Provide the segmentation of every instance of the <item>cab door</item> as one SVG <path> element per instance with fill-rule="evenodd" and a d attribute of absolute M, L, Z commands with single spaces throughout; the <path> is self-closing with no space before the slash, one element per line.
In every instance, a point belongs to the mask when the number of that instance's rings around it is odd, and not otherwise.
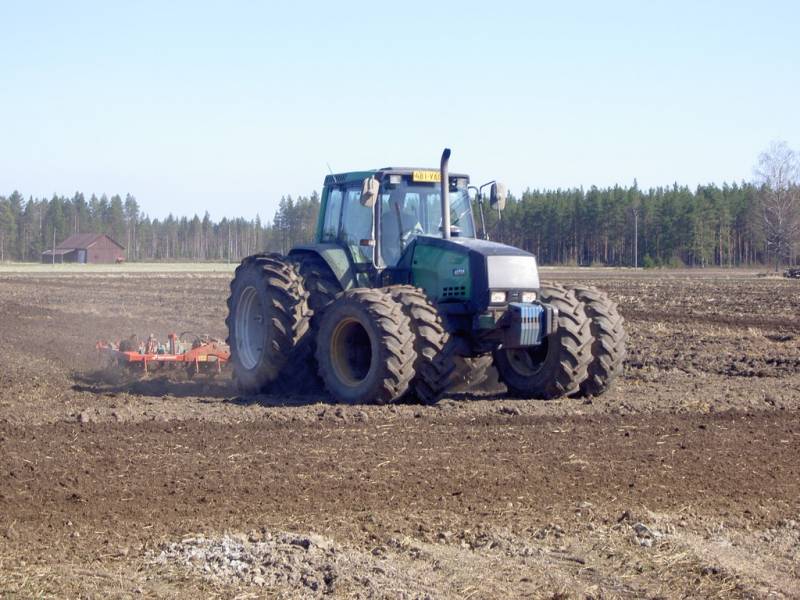
<path fill-rule="evenodd" d="M 356 186 L 352 185 L 344 188 L 344 193 L 339 240 L 348 250 L 354 265 L 372 266 L 374 255 L 374 220 L 373 208 L 362 206 L 361 201 L 361 184 Z"/>

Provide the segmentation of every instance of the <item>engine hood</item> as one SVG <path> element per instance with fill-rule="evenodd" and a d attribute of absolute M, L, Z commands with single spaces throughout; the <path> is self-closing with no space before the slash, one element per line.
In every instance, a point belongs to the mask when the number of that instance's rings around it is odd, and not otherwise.
<path fill-rule="evenodd" d="M 436 237 L 419 237 L 416 242 L 421 244 L 445 247 L 454 245 L 483 256 L 526 256 L 533 257 L 533 254 L 517 248 L 496 242 L 471 238 L 467 238 L 453 237 L 448 240 Z"/>
<path fill-rule="evenodd" d="M 412 242 L 404 261 L 412 272 L 413 283 L 424 288 L 430 297 L 441 303 L 465 302 L 464 311 L 474 313 L 486 310 L 489 304 L 491 290 L 508 291 L 510 300 L 518 296 L 522 291 L 539 290 L 538 266 L 534 255 L 517 248 L 494 242 L 469 238 L 452 238 L 448 240 L 433 237 L 419 236 Z"/>

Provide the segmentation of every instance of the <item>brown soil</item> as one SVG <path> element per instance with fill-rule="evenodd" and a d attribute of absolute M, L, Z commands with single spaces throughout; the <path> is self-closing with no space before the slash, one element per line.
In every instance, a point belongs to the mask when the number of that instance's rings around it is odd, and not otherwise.
<path fill-rule="evenodd" d="M 619 301 L 630 337 L 626 375 L 602 398 L 533 402 L 503 398 L 497 388 L 479 396 L 458 395 L 435 406 L 334 406 L 323 396 L 237 397 L 226 378 L 189 380 L 157 374 L 143 380 L 101 369 L 94 351 L 95 339 L 190 330 L 222 337 L 228 275 L 0 276 L 0 338 L 6 351 L 0 379 L 0 597 L 382 597 L 401 598 L 800 597 L 800 288 L 796 282 L 734 271 L 644 273 L 591 270 L 545 271 L 543 277 L 599 285 Z"/>

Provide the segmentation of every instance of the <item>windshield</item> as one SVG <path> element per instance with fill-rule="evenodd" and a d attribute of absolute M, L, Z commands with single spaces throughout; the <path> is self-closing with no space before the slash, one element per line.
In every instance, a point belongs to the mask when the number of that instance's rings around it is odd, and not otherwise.
<path fill-rule="evenodd" d="M 425 184 L 404 182 L 395 185 L 381 187 L 381 253 L 386 265 L 394 265 L 410 241 L 418 235 L 441 237 L 442 233 L 441 228 L 442 221 L 440 188 L 438 183 Z M 471 238 L 476 237 L 470 202 L 466 189 L 450 190 L 451 235 Z"/>

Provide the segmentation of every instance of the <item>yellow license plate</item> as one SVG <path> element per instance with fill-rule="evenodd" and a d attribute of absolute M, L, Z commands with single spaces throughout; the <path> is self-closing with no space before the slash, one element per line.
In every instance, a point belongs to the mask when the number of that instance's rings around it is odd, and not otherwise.
<path fill-rule="evenodd" d="M 438 171 L 413 171 L 412 176 L 412 181 L 417 182 L 441 182 L 441 173 Z"/>

